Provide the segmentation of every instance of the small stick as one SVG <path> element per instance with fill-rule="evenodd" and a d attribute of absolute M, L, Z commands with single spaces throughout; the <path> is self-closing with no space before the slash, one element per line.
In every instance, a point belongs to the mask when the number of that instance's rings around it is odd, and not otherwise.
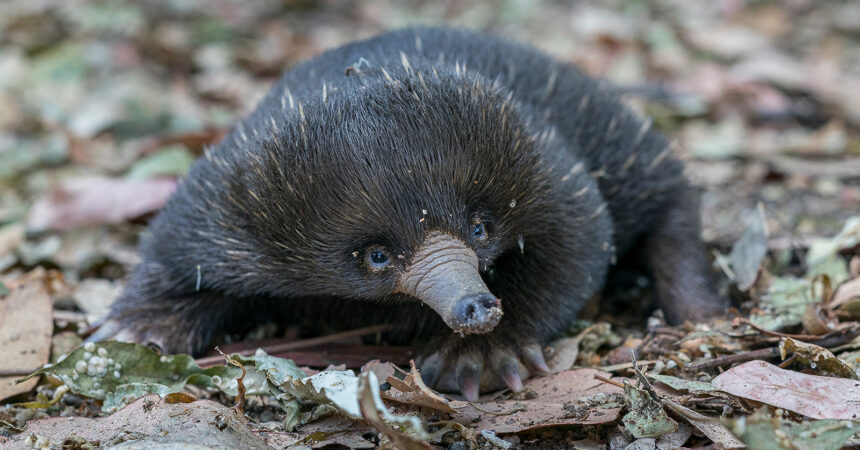
<path fill-rule="evenodd" d="M 778 367 L 784 369 L 785 369 L 789 366 L 797 359 L 797 355 L 792 355 L 781 363 L 780 363 Z"/>
<path fill-rule="evenodd" d="M 645 389 L 649 393 L 653 400 L 657 402 L 663 404 L 660 398 L 656 392 L 653 387 L 647 379 L 647 377 L 643 374 L 638 366 L 635 354 L 635 351 L 631 351 L 631 357 L 633 365 L 634 372 L 641 385 L 641 388 Z"/>
<path fill-rule="evenodd" d="M 612 372 L 624 370 L 633 368 L 633 362 L 627 362 L 608 366 L 596 367 L 596 369 L 601 371 L 608 372 Z M 654 360 L 644 360 L 636 362 L 640 366 L 646 366 L 655 364 L 658 361 Z"/>
<path fill-rule="evenodd" d="M 389 325 L 384 324 L 366 327 L 339 333 L 332 334 L 315 338 L 306 339 L 261 347 L 265 352 L 270 354 L 311 347 L 338 341 L 346 339 L 384 331 L 389 328 Z M 211 356 L 197 359 L 194 361 L 201 367 L 207 367 L 219 364 L 224 359 L 220 356 Z M 255 348 L 236 352 L 244 356 L 251 356 L 258 350 Z"/>
<path fill-rule="evenodd" d="M 741 362 L 762 359 L 772 359 L 780 356 L 778 347 L 769 347 L 735 354 L 727 355 L 701 362 L 687 365 L 683 370 L 696 372 Z"/>
<path fill-rule="evenodd" d="M 754 324 L 749 320 L 745 318 L 735 318 L 739 323 L 747 325 L 763 334 L 778 337 L 787 337 L 807 342 L 828 337 L 834 333 L 832 332 L 822 335 L 814 335 L 794 334 L 782 333 L 765 329 Z"/>
<path fill-rule="evenodd" d="M 246 370 L 244 365 L 222 352 L 217 346 L 216 349 L 226 361 L 229 364 L 237 367 L 242 370 L 242 375 L 237 380 L 237 391 L 236 402 L 234 407 L 240 414 L 244 414 L 245 399 L 246 389 L 244 385 L 244 379 L 246 375 Z"/>
<path fill-rule="evenodd" d="M 498 416 L 509 415 L 517 412 L 526 410 L 525 406 L 518 406 L 506 411 L 500 411 L 500 412 L 485 410 L 479 407 L 473 402 L 469 402 L 470 406 L 479 411 L 484 413 Z"/>
<path fill-rule="evenodd" d="M 611 384 L 623 389 L 624 387 L 623 383 L 613 380 L 599 374 L 594 374 L 594 378 L 605 383 Z"/>
<path fill-rule="evenodd" d="M 830 335 L 826 335 L 817 340 L 812 341 L 811 343 L 826 348 L 841 346 L 851 341 L 860 334 L 860 327 L 854 326 L 843 330 L 840 330 L 838 334 Z"/>

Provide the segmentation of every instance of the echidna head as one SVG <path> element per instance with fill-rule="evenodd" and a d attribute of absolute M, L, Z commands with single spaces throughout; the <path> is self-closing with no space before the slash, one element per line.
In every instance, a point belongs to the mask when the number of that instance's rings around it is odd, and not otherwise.
<path fill-rule="evenodd" d="M 230 137 L 212 155 L 230 169 L 224 177 L 229 187 L 222 202 L 242 206 L 243 213 L 219 218 L 235 229 L 227 234 L 254 255 L 251 270 L 259 272 L 258 290 L 281 296 L 338 296 L 356 299 L 418 299 L 434 309 L 453 330 L 460 333 L 487 333 L 502 318 L 502 302 L 492 294 L 482 276 L 504 252 L 518 252 L 533 229 L 550 230 L 558 220 L 553 215 L 554 193 L 546 166 L 556 164 L 543 146 L 552 145 L 552 136 L 535 134 L 532 124 L 524 123 L 507 94 L 476 77 L 444 74 L 419 84 L 409 77 L 393 82 L 368 83 L 360 90 L 297 106 L 299 111 L 272 118 L 258 118 L 260 130 L 269 119 L 278 124 L 273 133 L 248 140 L 245 152 L 236 149 Z"/>

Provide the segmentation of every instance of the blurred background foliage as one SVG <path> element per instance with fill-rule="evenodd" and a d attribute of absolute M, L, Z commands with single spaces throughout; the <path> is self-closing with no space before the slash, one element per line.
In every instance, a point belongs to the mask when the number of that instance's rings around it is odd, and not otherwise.
<path fill-rule="evenodd" d="M 725 249 L 742 231 L 741 212 L 761 201 L 768 207 L 771 234 L 789 241 L 835 233 L 860 204 L 860 3 L 854 1 L 622 0 L 568 2 L 545 0 L 466 1 L 152 0 L 122 2 L 109 0 L 8 0 L 0 3 L 0 271 L 43 265 L 61 268 L 72 280 L 93 277 L 118 280 L 136 259 L 133 248 L 138 231 L 170 190 L 163 185 L 183 173 L 205 145 L 217 141 L 235 120 L 250 111 L 283 70 L 328 48 L 394 28 L 414 24 L 447 24 L 476 28 L 531 43 L 560 58 L 619 85 L 632 106 L 653 116 L 658 126 L 677 142 L 695 182 L 704 188 L 705 239 Z"/>

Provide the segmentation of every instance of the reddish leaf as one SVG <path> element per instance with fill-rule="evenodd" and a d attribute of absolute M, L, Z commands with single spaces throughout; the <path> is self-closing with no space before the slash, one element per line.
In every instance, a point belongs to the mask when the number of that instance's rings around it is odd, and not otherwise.
<path fill-rule="evenodd" d="M 11 293 L 0 301 L 0 364 L 0 371 L 31 371 L 45 364 L 49 360 L 53 327 L 53 303 L 45 287 L 44 273 L 40 276 L 30 277 L 25 283 L 13 289 Z M 19 384 L 14 383 L 21 376 L 0 377 L 0 400 L 28 391 L 36 385 L 38 377 Z"/>
<path fill-rule="evenodd" d="M 79 226 L 106 223 L 120 223 L 160 209 L 165 203 L 178 182 L 172 178 L 163 178 L 143 180 L 134 180 L 119 178 L 97 177 L 93 176 L 66 180 L 50 194 L 38 200 L 30 210 L 27 222 L 29 228 L 38 230 L 47 229 L 63 230 Z"/>
<path fill-rule="evenodd" d="M 818 419 L 855 419 L 860 417 L 860 382 L 848 379 L 810 375 L 782 369 L 762 361 L 751 361 L 735 367 L 716 377 L 711 383 L 718 389 L 740 397 L 754 400 Z"/>
<path fill-rule="evenodd" d="M 564 371 L 544 377 L 534 378 L 524 383 L 524 392 L 534 393 L 536 397 L 520 400 L 500 400 L 480 403 L 478 407 L 490 413 L 480 411 L 467 402 L 453 401 L 448 403 L 457 410 L 454 420 L 479 430 L 489 429 L 497 433 L 514 433 L 526 430 L 559 425 L 590 425 L 607 423 L 617 419 L 623 403 L 622 389 L 614 385 L 596 379 L 594 375 L 601 375 L 609 379 L 609 374 L 593 369 L 578 369 Z"/>
<path fill-rule="evenodd" d="M 449 413 L 457 412 L 449 406 L 449 402 L 432 391 L 425 385 L 413 361 L 410 361 L 411 370 L 402 381 L 394 376 L 389 376 L 385 379 L 392 387 L 381 394 L 384 399 L 406 404 L 422 406 L 433 409 Z"/>

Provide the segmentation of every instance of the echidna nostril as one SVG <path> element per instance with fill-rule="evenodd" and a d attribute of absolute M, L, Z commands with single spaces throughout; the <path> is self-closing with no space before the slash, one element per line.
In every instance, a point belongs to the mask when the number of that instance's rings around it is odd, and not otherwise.
<path fill-rule="evenodd" d="M 478 306 L 474 303 L 470 303 L 466 306 L 465 317 L 467 320 L 471 320 L 475 319 L 476 312 Z"/>
<path fill-rule="evenodd" d="M 465 296 L 459 299 L 454 308 L 453 315 L 456 320 L 462 325 L 470 327 L 480 327 L 499 320 L 491 310 L 499 307 L 499 301 L 491 293 L 479 293 Z"/>
<path fill-rule="evenodd" d="M 499 301 L 495 296 L 487 294 L 488 295 L 483 295 L 479 296 L 478 301 L 481 307 L 487 309 L 499 306 Z"/>

